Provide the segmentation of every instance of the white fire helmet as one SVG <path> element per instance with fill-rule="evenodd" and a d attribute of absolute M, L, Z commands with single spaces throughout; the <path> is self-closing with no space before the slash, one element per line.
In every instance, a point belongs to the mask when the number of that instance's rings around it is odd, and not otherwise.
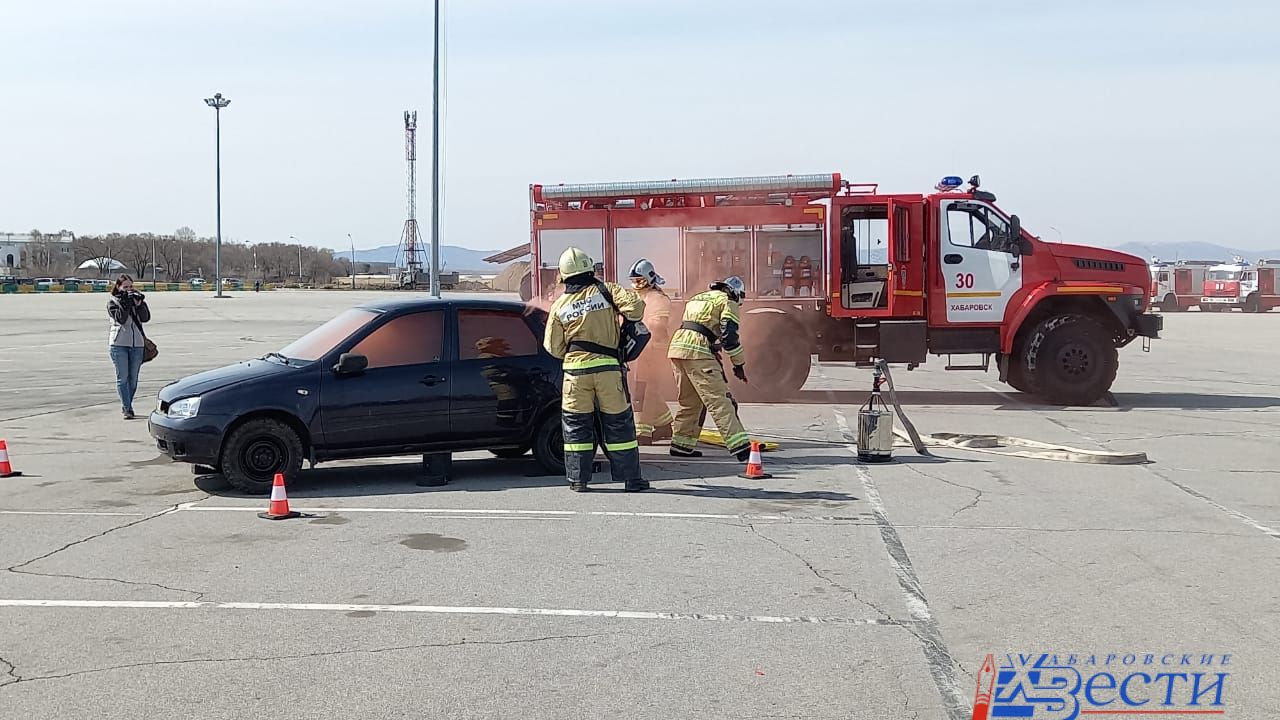
<path fill-rule="evenodd" d="M 629 275 L 634 284 L 641 286 L 660 286 L 665 284 L 665 279 L 657 273 L 651 261 L 646 258 L 640 258 L 631 267 Z M 635 282 L 643 280 L 643 284 Z"/>
<path fill-rule="evenodd" d="M 716 290 L 717 289 L 724 290 L 736 302 L 741 302 L 745 296 L 745 285 L 742 279 L 737 276 L 731 276 L 721 281 L 712 282 L 708 289 Z"/>

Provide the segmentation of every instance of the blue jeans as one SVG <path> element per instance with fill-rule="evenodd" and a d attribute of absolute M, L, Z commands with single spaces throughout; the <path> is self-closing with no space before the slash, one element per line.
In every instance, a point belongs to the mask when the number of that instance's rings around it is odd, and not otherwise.
<path fill-rule="evenodd" d="M 136 395 L 140 370 L 143 360 L 143 347 L 110 346 L 110 356 L 115 370 L 117 390 L 121 400 L 123 411 L 133 412 L 133 400 Z"/>

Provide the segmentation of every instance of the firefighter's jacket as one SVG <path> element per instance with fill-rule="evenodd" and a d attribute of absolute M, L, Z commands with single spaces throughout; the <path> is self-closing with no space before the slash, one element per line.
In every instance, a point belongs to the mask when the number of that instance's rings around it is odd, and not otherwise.
<path fill-rule="evenodd" d="M 605 283 L 617 307 L 616 313 L 588 275 L 587 281 L 569 277 L 564 294 L 555 301 L 550 309 L 543 343 L 548 352 L 562 361 L 565 374 L 578 375 L 622 369 L 616 352 L 620 342 L 618 312 L 630 321 L 643 320 L 645 304 L 635 292 L 613 283 Z M 583 344 L 597 349 L 584 349 Z"/>
<path fill-rule="evenodd" d="M 739 305 L 720 290 L 710 290 L 694 296 L 687 301 L 680 327 L 672 336 L 668 357 L 674 359 L 698 359 L 715 357 L 721 347 L 736 367 L 745 363 L 744 351 L 739 336 Z"/>
<path fill-rule="evenodd" d="M 636 292 L 644 303 L 644 310 L 643 321 L 651 334 L 650 346 L 665 353 L 670 344 L 671 338 L 671 302 L 668 296 L 658 287 L 650 286 Z M 651 351 L 647 351 L 642 357 L 649 355 Z"/>

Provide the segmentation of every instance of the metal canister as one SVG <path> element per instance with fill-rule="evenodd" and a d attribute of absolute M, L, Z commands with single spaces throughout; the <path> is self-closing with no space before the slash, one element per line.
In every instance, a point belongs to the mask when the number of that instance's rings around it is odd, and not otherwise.
<path fill-rule="evenodd" d="M 892 412 L 885 403 L 878 392 L 873 392 L 866 403 L 858 410 L 857 457 L 864 462 L 888 462 L 892 460 L 892 449 L 894 440 Z"/>

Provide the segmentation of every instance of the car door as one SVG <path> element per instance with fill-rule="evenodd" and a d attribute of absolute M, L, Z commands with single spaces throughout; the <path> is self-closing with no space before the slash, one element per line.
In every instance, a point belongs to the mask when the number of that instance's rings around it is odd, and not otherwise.
<path fill-rule="evenodd" d="M 544 404 L 542 400 L 557 391 L 547 372 L 547 356 L 540 351 L 540 339 L 534 326 L 524 314 L 514 310 L 459 307 L 457 311 L 458 355 L 453 368 L 453 396 L 451 406 L 452 434 L 456 440 L 473 439 L 496 442 L 516 442 L 526 436 L 535 414 Z"/>
<path fill-rule="evenodd" d="M 325 446 L 335 450 L 413 445 L 446 440 L 449 432 L 450 365 L 445 356 L 445 314 L 442 309 L 414 312 L 395 316 L 373 328 L 350 346 L 347 352 L 368 358 L 368 369 L 357 375 L 341 376 L 326 368 L 321 391 L 321 412 Z"/>
<path fill-rule="evenodd" d="M 946 295 L 946 320 L 952 324 L 993 324 L 1002 322 L 1010 299 L 1022 286 L 1022 272 L 1020 258 L 1007 251 L 1010 225 L 994 208 L 982 202 L 963 200 L 947 200 L 942 203 L 940 218 L 942 225 L 940 234 L 942 280 Z"/>

